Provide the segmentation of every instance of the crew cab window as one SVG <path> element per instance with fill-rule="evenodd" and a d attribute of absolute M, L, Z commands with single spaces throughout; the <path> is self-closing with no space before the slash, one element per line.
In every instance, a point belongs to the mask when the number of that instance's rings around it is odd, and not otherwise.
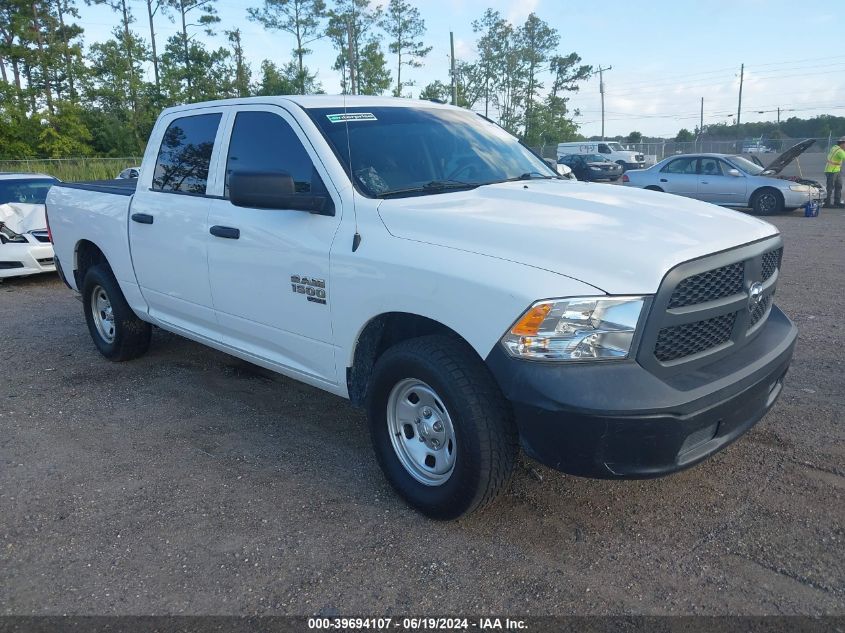
<path fill-rule="evenodd" d="M 316 171 L 310 157 L 290 125 L 277 114 L 264 111 L 244 111 L 237 114 L 234 123 L 229 148 L 226 171 L 225 197 L 228 197 L 228 184 L 231 173 L 238 171 L 288 173 L 294 181 L 295 193 L 324 195 L 327 193 L 321 178 Z"/>
<path fill-rule="evenodd" d="M 668 163 L 661 171 L 666 173 L 683 174 L 696 174 L 697 165 L 698 159 L 695 157 L 687 157 L 683 158 L 679 158 Z"/>
<path fill-rule="evenodd" d="M 221 113 L 190 116 L 179 118 L 171 122 L 164 134 L 156 163 L 152 184 L 152 189 L 157 191 L 202 194 L 206 193 L 209 168 L 215 138 L 221 117 Z"/>

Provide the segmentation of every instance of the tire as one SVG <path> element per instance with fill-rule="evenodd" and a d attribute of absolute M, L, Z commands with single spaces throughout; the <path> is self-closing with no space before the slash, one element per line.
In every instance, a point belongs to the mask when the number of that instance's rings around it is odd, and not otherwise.
<path fill-rule="evenodd" d="M 82 289 L 83 310 L 90 334 L 95 345 L 103 356 L 112 361 L 124 361 L 136 358 L 144 354 L 149 348 L 152 328 L 149 324 L 139 319 L 129 306 L 110 268 L 105 264 L 98 264 L 88 270 L 83 280 Z"/>
<path fill-rule="evenodd" d="M 664 191 L 663 189 L 657 186 L 651 185 L 644 187 L 645 191 L 646 190 L 662 192 Z"/>
<path fill-rule="evenodd" d="M 434 335 L 404 341 L 387 350 L 375 364 L 367 399 L 368 421 L 376 458 L 389 483 L 413 507 L 428 517 L 441 520 L 452 520 L 479 509 L 493 501 L 507 486 L 513 471 L 518 451 L 518 439 L 510 407 L 484 364 L 464 342 L 449 337 Z M 431 448 L 439 438 L 439 448 Z"/>
<path fill-rule="evenodd" d="M 750 204 L 755 214 L 762 215 L 775 215 L 783 212 L 784 208 L 784 202 L 783 195 L 775 189 L 771 188 L 764 188 L 755 192 L 751 197 Z"/>

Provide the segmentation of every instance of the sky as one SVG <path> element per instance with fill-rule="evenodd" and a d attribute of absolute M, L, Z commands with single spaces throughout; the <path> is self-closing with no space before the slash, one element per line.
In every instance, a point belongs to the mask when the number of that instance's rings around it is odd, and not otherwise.
<path fill-rule="evenodd" d="M 767 0 L 709 0 L 705 2 L 650 0 L 642 2 L 568 2 L 564 0 L 410 0 L 419 10 L 427 26 L 426 43 L 434 47 L 421 68 L 402 71 L 417 84 L 409 90 L 416 95 L 422 87 L 438 78 L 448 84 L 449 33 L 454 31 L 456 59 L 474 61 L 476 36 L 470 24 L 490 6 L 518 26 L 532 11 L 560 32 L 560 54 L 578 53 L 585 64 L 612 68 L 605 73 L 605 135 L 626 135 L 634 129 L 648 136 L 674 136 L 681 127 L 692 129 L 698 124 L 702 97 L 704 101 L 704 124 L 731 122 L 736 118 L 741 64 L 745 64 L 741 121 L 775 120 L 780 106 L 782 120 L 794 116 L 806 118 L 822 114 L 845 116 L 845 38 L 841 28 L 845 23 L 845 4 L 839 2 Z M 218 13 L 222 19 L 216 36 L 197 35 L 210 47 L 227 46 L 223 29 L 241 28 L 246 56 L 255 76 L 265 57 L 279 64 L 289 61 L 295 40 L 284 32 L 269 32 L 246 18 L 246 7 L 259 6 L 264 0 L 217 0 Z M 598 76 L 584 82 L 572 97 L 570 107 L 579 109 L 580 132 L 589 137 L 602 131 Z M 327 39 L 315 42 L 307 62 L 328 94 L 340 92 L 340 76 L 332 67 L 336 54 Z M 108 39 L 119 18 L 105 6 L 87 6 L 80 2 L 81 25 L 85 27 L 85 44 Z M 130 0 L 138 33 L 148 38 L 145 0 Z M 164 50 L 164 40 L 178 31 L 174 23 L 157 16 L 158 51 Z M 395 78 L 395 57 L 386 53 Z M 371 0 L 372 4 L 385 4 L 386 0 Z"/>

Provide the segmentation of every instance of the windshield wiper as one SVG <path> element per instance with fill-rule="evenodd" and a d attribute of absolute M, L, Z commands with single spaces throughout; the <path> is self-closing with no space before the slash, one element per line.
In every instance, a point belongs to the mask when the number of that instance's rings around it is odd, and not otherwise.
<path fill-rule="evenodd" d="M 385 191 L 380 193 L 375 197 L 383 198 L 416 193 L 438 193 L 451 190 L 464 190 L 476 188 L 484 183 L 477 183 L 449 180 L 433 180 L 421 186 Z"/>
<path fill-rule="evenodd" d="M 548 179 L 560 179 L 560 177 L 547 175 L 540 172 L 533 171 L 531 172 L 526 172 L 518 176 L 484 183 L 486 185 L 528 180 L 541 179 L 545 180 Z"/>

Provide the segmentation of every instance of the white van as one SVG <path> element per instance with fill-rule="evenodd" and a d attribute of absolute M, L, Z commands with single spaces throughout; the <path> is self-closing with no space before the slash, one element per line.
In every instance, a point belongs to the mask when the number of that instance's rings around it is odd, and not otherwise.
<path fill-rule="evenodd" d="M 624 170 L 633 169 L 641 169 L 645 167 L 645 156 L 637 152 L 624 149 L 618 142 L 610 141 L 576 141 L 576 142 L 559 143 L 557 150 L 558 159 L 564 155 L 579 154 L 600 154 L 612 161 L 623 166 Z"/>

